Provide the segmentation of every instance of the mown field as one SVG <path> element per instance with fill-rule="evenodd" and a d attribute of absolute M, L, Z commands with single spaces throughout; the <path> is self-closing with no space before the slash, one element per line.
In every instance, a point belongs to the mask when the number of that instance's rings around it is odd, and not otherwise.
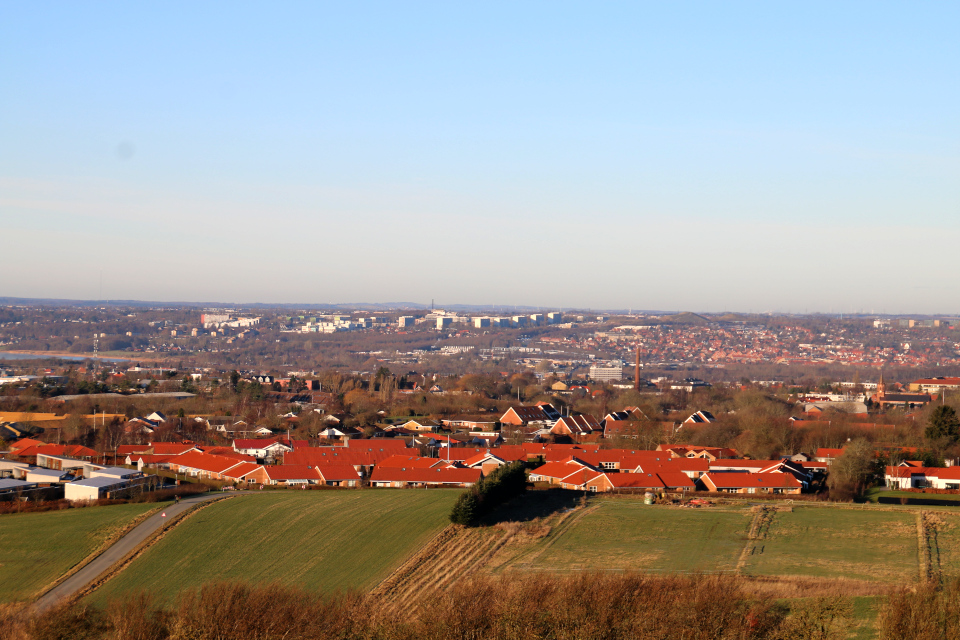
<path fill-rule="evenodd" d="M 817 506 L 794 506 L 791 511 L 779 511 L 770 516 L 756 540 L 749 540 L 749 533 L 756 514 L 748 505 L 689 509 L 644 505 L 638 500 L 596 498 L 587 508 L 566 518 L 554 518 L 552 532 L 540 540 L 526 542 L 507 559 L 501 555 L 495 571 L 545 571 L 630 570 L 663 573 L 682 572 L 731 572 L 737 569 L 746 576 L 779 576 L 801 578 L 833 578 L 882 583 L 909 583 L 917 580 L 920 567 L 916 509 L 853 509 Z M 944 574 L 960 570 L 960 516 L 943 512 L 937 545 Z"/>
<path fill-rule="evenodd" d="M 273 492 L 240 496 L 205 507 L 178 526 L 89 597 L 98 604 L 130 590 L 147 588 L 162 599 L 171 600 L 178 591 L 214 580 L 240 580 L 260 583 L 276 581 L 318 591 L 370 589 L 448 524 L 449 511 L 459 492 L 454 490 L 369 490 L 355 491 Z"/>
<path fill-rule="evenodd" d="M 161 505 L 145 503 L 82 508 L 40 513 L 10 514 L 0 516 L 0 602 L 7 602 L 32 599 L 38 591 L 54 582 L 78 563 L 124 529 L 139 516 Z"/>
<path fill-rule="evenodd" d="M 560 524 L 555 532 L 514 562 L 512 567 L 533 571 L 623 570 L 661 572 L 703 572 L 734 571 L 753 517 L 747 509 L 718 509 L 708 510 L 651 508 L 638 500 L 599 500 L 585 511 Z"/>
<path fill-rule="evenodd" d="M 761 552 L 750 555 L 743 572 L 752 575 L 776 575 L 839 578 L 897 583 L 911 582 L 918 578 L 919 565 L 916 517 L 912 512 L 829 508 L 824 507 L 797 507 L 791 512 L 779 512 L 775 514 L 764 539 L 758 542 Z"/>

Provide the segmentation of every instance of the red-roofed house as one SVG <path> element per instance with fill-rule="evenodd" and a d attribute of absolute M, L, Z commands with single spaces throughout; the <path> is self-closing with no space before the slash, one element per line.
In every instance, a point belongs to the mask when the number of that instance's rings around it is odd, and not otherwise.
<path fill-rule="evenodd" d="M 268 465 L 264 467 L 268 479 L 268 483 L 273 485 L 319 484 L 320 476 L 316 467 L 309 465 L 297 465 L 285 464 L 283 465 Z"/>
<path fill-rule="evenodd" d="M 321 479 L 322 483 L 328 486 L 351 487 L 356 487 L 360 485 L 361 481 L 361 476 L 351 465 L 343 464 L 322 464 L 315 467 Z"/>
<path fill-rule="evenodd" d="M 480 453 L 470 458 L 463 460 L 461 464 L 467 468 L 477 468 L 481 470 L 484 477 L 507 462 L 503 459 L 489 451 L 484 453 Z"/>
<path fill-rule="evenodd" d="M 550 433 L 554 435 L 566 435 L 576 438 L 593 434 L 593 433 L 602 431 L 602 427 L 597 419 L 589 415 L 572 415 L 559 418 L 551 428 Z"/>
<path fill-rule="evenodd" d="M 529 472 L 529 480 L 532 482 L 547 482 L 551 484 L 559 485 L 566 478 L 584 469 L 592 470 L 590 466 L 572 457 L 568 457 L 568 459 L 561 462 L 549 462 Z"/>
<path fill-rule="evenodd" d="M 843 453 L 843 449 L 818 448 L 814 456 L 814 461 L 825 463 L 829 466 L 833 461 Z"/>
<path fill-rule="evenodd" d="M 802 485 L 793 475 L 785 473 L 757 473 L 735 472 L 707 473 L 702 479 L 703 484 L 709 491 L 731 493 L 748 493 L 797 494 L 801 493 Z"/>
<path fill-rule="evenodd" d="M 666 488 L 664 483 L 656 473 L 632 473 L 628 474 L 614 473 L 602 473 L 587 481 L 586 488 L 593 492 L 605 492 L 617 489 L 650 490 L 661 490 Z"/>
<path fill-rule="evenodd" d="M 270 458 L 276 458 L 295 449 L 281 442 L 277 439 L 237 439 L 232 442 L 234 450 L 240 453 L 251 456 L 258 459 Z"/>
<path fill-rule="evenodd" d="M 68 445 L 43 444 L 39 445 L 31 445 L 11 453 L 16 459 L 35 463 L 38 454 L 53 456 L 70 458 L 87 461 L 91 461 L 98 456 L 97 452 L 89 448 L 79 445 Z"/>
<path fill-rule="evenodd" d="M 540 405 L 530 406 L 512 406 L 501 416 L 500 421 L 503 424 L 518 426 L 525 426 L 530 424 L 546 426 L 560 419 L 560 415 L 553 406 L 545 403 Z"/>
<path fill-rule="evenodd" d="M 470 487 L 481 479 L 481 469 L 473 469 L 449 467 L 439 467 L 428 469 L 396 467 L 378 467 L 373 470 L 370 480 L 371 485 L 375 487 L 392 487 L 396 488 L 409 487 L 443 486 L 450 487 Z"/>
<path fill-rule="evenodd" d="M 190 452 L 170 458 L 167 462 L 171 470 L 185 473 L 187 475 L 203 479 L 228 480 L 244 480 L 250 482 L 255 478 L 264 483 L 267 479 L 266 475 L 256 473 L 256 469 L 261 469 L 260 465 L 256 465 L 229 457 L 213 455 L 201 452 Z"/>

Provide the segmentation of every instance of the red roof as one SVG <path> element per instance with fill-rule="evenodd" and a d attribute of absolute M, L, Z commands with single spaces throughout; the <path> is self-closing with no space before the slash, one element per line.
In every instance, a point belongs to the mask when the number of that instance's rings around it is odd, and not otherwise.
<path fill-rule="evenodd" d="M 256 459 L 252 456 L 240 453 L 230 447 L 220 446 L 215 447 L 207 447 L 203 448 L 203 452 L 210 454 L 234 458 L 238 460 L 250 462 L 256 462 Z"/>
<path fill-rule="evenodd" d="M 342 464 L 322 464 L 315 467 L 315 468 L 324 481 L 361 480 L 360 474 L 355 470 L 353 466 Z"/>
<path fill-rule="evenodd" d="M 155 455 L 180 455 L 189 451 L 197 449 L 196 445 L 190 444 L 168 443 L 153 443 L 149 446 L 152 448 Z"/>
<path fill-rule="evenodd" d="M 160 464 L 165 464 L 175 456 L 163 455 L 148 454 L 133 453 L 124 457 L 129 457 L 132 463 L 136 464 L 138 461 L 142 461 L 145 466 L 152 466 Z"/>
<path fill-rule="evenodd" d="M 74 458 L 83 458 L 87 457 L 92 458 L 98 455 L 96 451 L 80 445 L 66 445 L 45 444 L 30 446 L 15 452 L 15 455 L 19 457 L 30 457 L 42 454 L 43 455 Z"/>
<path fill-rule="evenodd" d="M 783 488 L 797 489 L 802 488 L 802 484 L 791 474 L 774 472 L 761 474 L 753 473 L 720 472 L 704 475 L 704 482 L 708 479 L 718 489 L 760 487 Z"/>
<path fill-rule="evenodd" d="M 381 450 L 350 449 L 346 447 L 309 447 L 295 450 L 284 454 L 284 464 L 307 464 L 314 465 L 333 462 L 358 466 L 371 466 L 399 453 L 405 450 L 391 447 Z"/>
<path fill-rule="evenodd" d="M 271 465 L 263 466 L 269 478 L 274 481 L 283 481 L 307 479 L 312 479 L 316 480 L 320 478 L 317 468 L 309 465 L 297 465 L 286 464 L 282 465 Z"/>
<path fill-rule="evenodd" d="M 661 489 L 665 488 L 665 484 L 656 473 L 632 473 L 628 474 L 616 473 L 606 473 L 604 476 L 614 488 L 650 488 Z"/>
<path fill-rule="evenodd" d="M 236 439 L 233 441 L 233 445 L 236 450 L 265 449 L 269 448 L 273 445 L 280 445 L 289 448 L 289 446 L 279 442 L 277 438 L 263 438 L 261 439 Z"/>
<path fill-rule="evenodd" d="M 117 456 L 126 456 L 132 454 L 139 453 L 143 453 L 149 449 L 151 445 L 121 445 L 117 447 L 116 452 Z"/>
<path fill-rule="evenodd" d="M 446 466 L 446 462 L 435 458 L 425 458 L 416 456 L 394 455 L 383 460 L 377 463 L 377 467 L 412 468 L 431 468 L 440 465 Z"/>
<path fill-rule="evenodd" d="M 10 451 L 15 452 L 32 446 L 39 445 L 41 446 L 45 444 L 41 441 L 29 438 L 23 438 L 16 441 L 10 445 Z"/>
<path fill-rule="evenodd" d="M 218 456 L 196 451 L 194 451 L 170 458 L 169 463 L 184 467 L 215 473 L 221 474 L 241 463 L 238 459 L 222 456 Z"/>
<path fill-rule="evenodd" d="M 428 469 L 383 467 L 378 466 L 373 471 L 370 482 L 399 482 L 453 484 L 473 484 L 481 479 L 481 469 L 476 469 L 449 467 Z"/>
<path fill-rule="evenodd" d="M 240 464 L 231 468 L 226 472 L 225 476 L 230 478 L 241 479 L 245 476 L 259 469 L 264 468 L 260 465 L 249 462 L 240 462 Z"/>
<path fill-rule="evenodd" d="M 346 447 L 354 450 L 365 449 L 380 450 L 394 448 L 407 448 L 405 441 L 401 439 L 389 438 L 378 438 L 374 439 L 351 439 L 346 442 Z"/>
<path fill-rule="evenodd" d="M 542 476 L 551 478 L 562 479 L 584 468 L 586 465 L 575 462 L 571 459 L 563 462 L 549 462 L 536 469 L 531 471 L 529 475 Z"/>
<path fill-rule="evenodd" d="M 840 456 L 843 452 L 842 448 L 838 449 L 826 448 L 818 448 L 816 452 L 815 457 L 820 458 L 835 458 Z"/>
<path fill-rule="evenodd" d="M 696 487 L 695 483 L 685 474 L 681 472 L 671 471 L 664 469 L 658 469 L 656 473 L 667 489 L 683 489 L 694 490 Z"/>

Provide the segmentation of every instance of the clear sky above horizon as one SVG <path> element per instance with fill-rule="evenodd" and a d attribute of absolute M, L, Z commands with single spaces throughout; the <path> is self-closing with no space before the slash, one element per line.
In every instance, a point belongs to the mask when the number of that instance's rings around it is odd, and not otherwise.
<path fill-rule="evenodd" d="M 99 299 L 118 299 L 286 303 L 421 302 L 607 308 L 814 312 L 960 313 L 960 3 L 867 2 L 505 3 L 80 2 L 3 3 L 0 12 L 0 296 Z"/>

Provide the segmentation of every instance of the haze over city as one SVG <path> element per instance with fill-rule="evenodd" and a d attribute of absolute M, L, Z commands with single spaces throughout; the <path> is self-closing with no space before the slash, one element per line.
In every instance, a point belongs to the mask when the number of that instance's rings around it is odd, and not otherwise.
<path fill-rule="evenodd" d="M 0 295 L 39 298 L 296 303 L 386 302 L 712 311 L 960 313 L 960 277 L 954 257 L 960 234 L 960 127 L 956 4 L 836 3 L 611 4 L 492 3 L 470 6 L 425 4 L 37 3 L 7 4 L 0 12 L 0 216 L 5 264 Z"/>

